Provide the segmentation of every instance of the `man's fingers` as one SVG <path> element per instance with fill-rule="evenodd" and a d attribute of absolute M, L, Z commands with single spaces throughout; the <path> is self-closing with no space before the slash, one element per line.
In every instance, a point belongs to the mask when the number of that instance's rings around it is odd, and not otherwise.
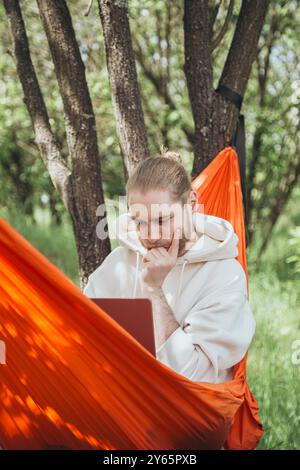
<path fill-rule="evenodd" d="M 154 260 L 156 259 L 156 255 L 155 257 L 154 254 L 150 251 L 148 251 L 147 254 L 145 254 L 143 258 L 143 262 L 155 261 Z"/>
<path fill-rule="evenodd" d="M 156 258 L 160 259 L 162 257 L 167 255 L 167 250 L 165 248 L 161 247 L 156 247 L 158 248 L 153 248 L 150 250 L 151 254 L 153 254 Z"/>
<path fill-rule="evenodd" d="M 164 256 L 166 256 L 168 253 L 166 249 L 167 248 L 162 247 L 158 247 L 157 249 L 160 254 Z"/>
<path fill-rule="evenodd" d="M 161 257 L 162 256 L 158 253 L 156 248 L 152 248 L 152 249 L 148 251 L 149 252 L 147 253 L 151 255 L 153 259 L 156 259 Z"/>

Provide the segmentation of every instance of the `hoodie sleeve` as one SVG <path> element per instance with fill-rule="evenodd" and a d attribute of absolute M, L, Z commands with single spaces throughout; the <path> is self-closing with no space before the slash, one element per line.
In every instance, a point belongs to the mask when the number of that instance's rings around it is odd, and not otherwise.
<path fill-rule="evenodd" d="M 227 276 L 221 276 L 222 284 L 218 281 L 216 286 L 197 302 L 185 318 L 184 323 L 172 333 L 156 352 L 158 359 L 180 374 L 194 381 L 206 381 L 215 383 L 221 381 L 226 369 L 230 368 L 241 360 L 247 351 L 254 335 L 256 323 L 246 296 L 246 278 L 242 267 L 237 262 L 232 269 L 226 271 Z"/>
<path fill-rule="evenodd" d="M 86 285 L 83 290 L 83 292 L 87 297 L 92 298 L 96 298 L 95 288 L 92 277 L 90 276 L 89 275 L 88 281 Z"/>
<path fill-rule="evenodd" d="M 124 248 L 120 247 L 117 247 L 107 256 L 99 267 L 89 276 L 88 281 L 82 292 L 89 298 L 104 298 L 108 297 L 112 298 L 120 296 L 120 287 L 122 280 L 122 276 L 124 279 L 125 274 L 123 272 L 126 260 L 124 260 Z"/>
<path fill-rule="evenodd" d="M 107 271 L 105 266 L 99 266 L 93 274 L 89 276 L 88 281 L 83 291 L 86 296 L 90 298 L 99 298 L 112 297 L 111 289 L 109 283 L 108 285 L 109 274 Z"/>

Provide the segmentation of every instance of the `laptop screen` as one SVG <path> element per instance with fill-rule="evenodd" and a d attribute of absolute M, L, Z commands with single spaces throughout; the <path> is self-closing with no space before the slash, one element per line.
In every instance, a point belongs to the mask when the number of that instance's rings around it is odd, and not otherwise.
<path fill-rule="evenodd" d="M 152 310 L 152 305 L 150 300 L 146 298 L 129 299 L 119 298 L 92 298 L 91 300 L 115 320 L 156 358 L 153 315 Z"/>

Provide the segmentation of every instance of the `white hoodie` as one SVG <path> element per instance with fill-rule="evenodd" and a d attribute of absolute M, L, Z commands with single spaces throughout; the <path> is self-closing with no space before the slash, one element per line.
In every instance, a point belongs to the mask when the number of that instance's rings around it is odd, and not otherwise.
<path fill-rule="evenodd" d="M 199 238 L 191 248 L 182 256 L 177 258 L 177 262 L 164 279 L 162 289 L 176 319 L 180 325 L 156 351 L 157 359 L 177 372 L 193 381 L 203 381 L 217 383 L 232 379 L 232 367 L 243 358 L 250 345 L 255 331 L 256 323 L 247 299 L 247 285 L 245 273 L 239 262 L 235 259 L 238 253 L 238 238 L 229 222 L 225 219 L 193 212 L 192 219 Z M 142 297 L 141 284 L 142 255 L 147 254 L 147 249 L 140 243 L 136 229 L 130 229 L 130 218 L 128 213 L 121 215 L 117 221 L 117 237 L 120 245 L 111 252 L 102 263 L 89 277 L 84 294 L 91 298 L 131 298 Z"/>

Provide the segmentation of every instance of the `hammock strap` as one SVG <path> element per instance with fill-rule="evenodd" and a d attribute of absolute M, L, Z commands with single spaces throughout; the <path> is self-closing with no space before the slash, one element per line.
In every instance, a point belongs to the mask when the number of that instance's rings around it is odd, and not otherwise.
<path fill-rule="evenodd" d="M 242 105 L 243 99 L 243 97 L 238 93 L 232 90 L 228 87 L 224 85 L 219 85 L 215 91 L 231 102 L 233 104 L 240 110 Z"/>
<path fill-rule="evenodd" d="M 249 242 L 248 223 L 249 222 L 248 215 L 248 209 L 246 193 L 246 148 L 245 125 L 245 120 L 243 114 L 239 114 L 239 115 L 235 131 L 232 140 L 230 144 L 236 152 L 238 156 L 239 167 L 240 173 L 242 194 L 244 211 L 245 226 L 245 230 L 246 248 Z M 223 97 L 228 100 L 240 111 L 243 101 L 243 97 L 238 93 L 232 90 L 225 85 L 219 85 L 215 91 Z"/>

